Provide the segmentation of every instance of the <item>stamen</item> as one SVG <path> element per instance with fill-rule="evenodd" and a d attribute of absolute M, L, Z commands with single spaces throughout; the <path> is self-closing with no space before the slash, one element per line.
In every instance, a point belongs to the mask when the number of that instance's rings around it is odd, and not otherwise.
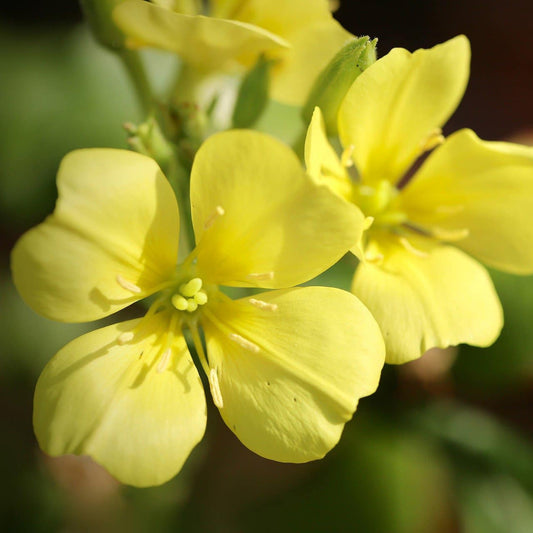
<path fill-rule="evenodd" d="M 135 335 L 132 331 L 127 331 L 118 336 L 117 340 L 118 344 L 123 345 L 129 342 L 133 339 Z"/>
<path fill-rule="evenodd" d="M 231 333 L 230 335 L 229 333 L 229 338 L 234 341 L 238 344 L 245 349 L 255 353 L 259 353 L 260 349 L 257 345 L 241 336 L 241 335 L 235 333 Z"/>
<path fill-rule="evenodd" d="M 436 147 L 444 142 L 445 138 L 442 134 L 442 128 L 435 128 L 421 143 L 421 148 L 423 152 L 429 151 Z"/>
<path fill-rule="evenodd" d="M 355 147 L 353 144 L 351 144 L 345 148 L 341 156 L 341 164 L 344 168 L 348 168 L 353 166 L 354 164 L 352 157 Z"/>
<path fill-rule="evenodd" d="M 411 242 L 405 237 L 401 236 L 399 239 L 400 244 L 408 251 L 419 257 L 427 257 L 428 253 L 413 246 Z"/>
<path fill-rule="evenodd" d="M 118 274 L 116 278 L 117 283 L 124 289 L 137 294 L 142 292 L 141 288 L 136 285 L 133 283 L 125 279 L 122 275 Z"/>
<path fill-rule="evenodd" d="M 209 379 L 210 389 L 215 406 L 219 408 L 219 409 L 223 408 L 223 401 L 220 389 L 220 385 L 219 385 L 217 369 L 215 368 L 211 368 L 209 374 Z"/>
<path fill-rule="evenodd" d="M 162 373 L 166 368 L 168 364 L 172 352 L 171 348 L 167 348 L 163 353 L 159 362 L 156 369 L 157 373 Z"/>
<path fill-rule="evenodd" d="M 277 304 L 274 304 L 253 298 L 249 298 L 248 302 L 262 310 L 273 311 L 277 311 L 278 307 Z"/>
<path fill-rule="evenodd" d="M 261 281 L 272 280 L 274 277 L 274 273 L 275 272 L 271 271 L 270 272 L 256 273 L 251 273 L 246 276 L 249 280 L 257 281 Z"/>
<path fill-rule="evenodd" d="M 225 210 L 220 206 L 217 206 L 212 214 L 207 220 L 204 225 L 204 229 L 206 230 L 210 228 L 217 219 L 225 214 Z"/>

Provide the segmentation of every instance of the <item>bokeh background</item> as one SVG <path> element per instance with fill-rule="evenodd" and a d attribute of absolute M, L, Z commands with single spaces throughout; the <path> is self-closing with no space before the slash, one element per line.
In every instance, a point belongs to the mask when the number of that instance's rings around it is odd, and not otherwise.
<path fill-rule="evenodd" d="M 223 425 L 215 409 L 209 412 L 207 433 L 179 476 L 162 487 L 141 490 L 121 486 L 87 458 L 48 458 L 38 450 L 31 425 L 33 387 L 42 367 L 62 345 L 94 325 L 59 325 L 36 315 L 19 300 L 9 276 L 9 252 L 19 235 L 52 211 L 56 195 L 54 179 L 60 158 L 71 149 L 94 146 L 126 147 L 122 123 L 142 119 L 137 102 L 120 63 L 91 39 L 76 2 L 65 0 L 34 1 L 4 2 L 0 8 L 0 367 L 0 530 L 19 532 L 143 531 L 232 532 L 523 533 L 533 532 L 533 278 L 492 273 L 505 309 L 506 324 L 500 339 L 488 350 L 468 347 L 430 352 L 418 361 L 399 367 L 386 367 L 378 393 L 362 401 L 353 421 L 348 424 L 340 444 L 322 461 L 303 465 L 282 465 L 262 459 L 245 449 Z M 533 5 L 529 0 L 397 1 L 343 0 L 336 16 L 350 32 L 378 37 L 380 56 L 396 45 L 412 49 L 429 47 L 462 32 L 470 37 L 473 49 L 472 76 L 464 101 L 445 129 L 445 134 L 468 125 L 485 139 L 513 139 L 533 144 Z M 340 269 L 323 279 L 326 283 L 348 274 Z"/>

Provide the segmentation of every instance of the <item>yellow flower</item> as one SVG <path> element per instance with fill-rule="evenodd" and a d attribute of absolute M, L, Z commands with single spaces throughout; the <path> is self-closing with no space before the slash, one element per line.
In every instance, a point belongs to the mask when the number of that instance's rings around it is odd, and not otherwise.
<path fill-rule="evenodd" d="M 198 152 L 191 175 L 191 209 L 197 248 L 177 267 L 179 211 L 173 192 L 156 163 L 146 156 L 123 150 L 94 149 L 71 152 L 62 162 L 58 176 L 59 198 L 53 215 L 21 238 L 11 255 L 15 284 L 26 302 L 46 317 L 67 322 L 88 321 L 106 316 L 152 294 L 152 304 L 145 317 L 108 326 L 77 338 L 57 353 L 40 376 L 35 392 L 34 427 L 41 448 L 53 456 L 69 453 L 90 455 L 124 483 L 140 486 L 160 484 L 176 474 L 205 431 L 206 407 L 203 388 L 182 332 L 188 329 L 211 388 L 213 399 L 227 425 L 247 447 L 266 458 L 289 462 L 304 462 L 322 457 L 336 444 L 360 397 L 374 392 L 384 360 L 384 347 L 379 328 L 370 314 L 353 294 L 328 287 L 289 288 L 314 277 L 337 261 L 361 234 L 363 214 L 308 178 L 292 150 L 274 139 L 256 132 L 232 131 L 212 136 Z M 233 301 L 219 289 L 219 285 L 280 289 Z"/>
<path fill-rule="evenodd" d="M 177 54 L 188 64 L 202 71 L 231 70 L 251 66 L 261 52 L 269 58 L 277 61 L 273 69 L 272 94 L 274 99 L 294 105 L 303 103 L 317 75 L 351 36 L 332 17 L 327 0 L 293 0 L 289 2 L 278 0 L 210 0 L 207 4 L 207 16 L 202 15 L 201 2 L 159 1 L 152 3 L 136 0 L 127 0 L 114 10 L 114 20 L 127 36 L 131 47 L 149 46 L 171 51 Z"/>
<path fill-rule="evenodd" d="M 533 149 L 509 143 L 481 141 L 471 130 L 460 130 L 445 140 L 440 129 L 461 100 L 468 78 L 470 52 L 468 40 L 462 35 L 428 50 L 419 50 L 412 54 L 403 49 L 395 49 L 366 70 L 352 85 L 340 109 L 338 119 L 339 132 L 344 151 L 340 160 L 325 137 L 319 109 L 314 115 L 306 142 L 306 160 L 309 173 L 346 200 L 359 206 L 372 223 L 359 246 L 352 250 L 361 258 L 351 289 L 369 308 L 381 327 L 387 345 L 387 363 L 402 363 L 416 358 L 433 346 L 444 347 L 462 342 L 485 347 L 498 337 L 503 323 L 501 306 L 486 270 L 465 252 L 491 266 L 514 274 L 533 273 Z M 417 158 L 437 147 L 421 165 Z"/>

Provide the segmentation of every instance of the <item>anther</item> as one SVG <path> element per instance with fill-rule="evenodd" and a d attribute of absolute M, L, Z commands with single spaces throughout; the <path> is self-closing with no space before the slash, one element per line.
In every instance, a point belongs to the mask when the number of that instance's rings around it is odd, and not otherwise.
<path fill-rule="evenodd" d="M 432 227 L 431 232 L 432 236 L 439 240 L 453 242 L 465 239 L 470 233 L 469 229 L 465 228 L 454 230 L 449 230 L 442 228 L 436 227 Z"/>
<path fill-rule="evenodd" d="M 348 168 L 354 165 L 354 163 L 352 157 L 355 147 L 352 143 L 344 150 L 341 156 L 341 164 L 344 168 Z"/>
<path fill-rule="evenodd" d="M 122 333 L 118 336 L 117 340 L 118 344 L 123 345 L 131 341 L 134 337 L 134 333 L 130 331 Z"/>
<path fill-rule="evenodd" d="M 384 255 L 380 253 L 373 253 L 367 252 L 364 257 L 365 261 L 369 263 L 375 264 L 379 264 L 378 265 L 382 263 L 384 258 Z"/>
<path fill-rule="evenodd" d="M 259 353 L 260 349 L 257 345 L 241 336 L 241 335 L 235 333 L 231 333 L 230 335 L 229 333 L 229 338 L 234 341 L 238 344 L 245 349 L 255 353 Z"/>
<path fill-rule="evenodd" d="M 435 128 L 421 143 L 421 148 L 423 152 L 429 151 L 436 147 L 444 142 L 445 138 L 442 134 L 441 128 Z"/>
<path fill-rule="evenodd" d="M 204 229 L 206 230 L 210 228 L 216 220 L 217 219 L 225 214 L 225 210 L 220 206 L 216 206 L 215 210 L 207 220 L 204 225 Z"/>
<path fill-rule="evenodd" d="M 262 310 L 273 311 L 277 311 L 278 307 L 277 304 L 274 304 L 253 298 L 249 298 L 248 301 L 249 303 Z"/>
<path fill-rule="evenodd" d="M 270 272 L 256 273 L 251 273 L 246 276 L 249 280 L 257 281 L 261 281 L 272 280 L 274 277 L 274 273 L 275 272 L 271 271 Z"/>
<path fill-rule="evenodd" d="M 116 276 L 116 280 L 119 285 L 126 290 L 137 294 L 142 292 L 141 288 L 136 285 L 133 283 L 127 280 L 121 275 L 120 274 Z"/>
<path fill-rule="evenodd" d="M 400 244 L 408 251 L 419 257 L 427 257 L 428 253 L 415 247 L 406 237 L 402 236 L 399 239 Z"/>
<path fill-rule="evenodd" d="M 465 206 L 460 204 L 458 205 L 440 205 L 436 207 L 436 212 L 440 214 L 453 215 L 457 214 L 465 210 Z"/>
<path fill-rule="evenodd" d="M 188 283 L 182 284 L 179 288 L 179 292 L 184 296 L 189 298 L 194 296 L 202 287 L 202 280 L 199 278 L 192 278 Z"/>
<path fill-rule="evenodd" d="M 219 383 L 217 369 L 215 368 L 211 368 L 209 374 L 209 379 L 210 389 L 215 406 L 219 408 L 223 408 L 223 401 Z"/>
<path fill-rule="evenodd" d="M 167 366 L 172 352 L 170 348 L 167 348 L 163 353 L 158 364 L 156 369 L 157 373 L 161 373 L 165 370 Z"/>

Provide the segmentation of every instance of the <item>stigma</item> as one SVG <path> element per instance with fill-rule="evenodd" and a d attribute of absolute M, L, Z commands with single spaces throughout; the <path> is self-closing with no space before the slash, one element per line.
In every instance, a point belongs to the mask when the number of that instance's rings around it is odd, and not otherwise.
<path fill-rule="evenodd" d="M 180 285 L 176 293 L 172 294 L 171 301 L 175 309 L 191 313 L 195 312 L 199 307 L 205 305 L 208 300 L 208 294 L 202 289 L 203 283 L 201 278 L 196 277 L 191 279 L 187 282 Z"/>

